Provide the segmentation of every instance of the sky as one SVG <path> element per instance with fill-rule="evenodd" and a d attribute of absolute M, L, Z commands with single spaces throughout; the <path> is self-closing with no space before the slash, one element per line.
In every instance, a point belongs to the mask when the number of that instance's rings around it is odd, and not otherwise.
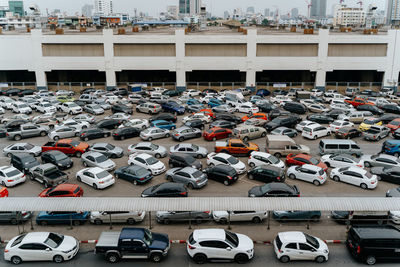
<path fill-rule="evenodd" d="M 224 11 L 228 11 L 231 13 L 234 8 L 241 8 L 245 11 L 248 6 L 254 6 L 256 11 L 263 13 L 265 8 L 269 8 L 274 11 L 278 6 L 281 14 L 288 14 L 292 8 L 298 8 L 300 14 L 307 15 L 307 7 L 306 0 L 203 0 L 203 3 L 213 15 L 223 16 Z M 157 15 L 161 12 L 166 10 L 167 5 L 178 5 L 179 0 L 113 0 L 115 13 L 122 12 L 132 14 L 134 14 L 134 8 L 153 16 Z M 65 11 L 71 16 L 77 12 L 81 13 L 81 9 L 84 4 L 93 4 L 95 0 L 25 0 L 25 10 L 32 4 L 36 4 L 40 7 L 42 14 L 46 14 L 46 7 L 50 13 L 53 9 L 61 9 L 62 12 Z M 385 0 L 363 0 L 365 8 L 372 3 L 377 5 L 378 9 L 385 10 Z M 339 0 L 327 0 L 327 14 L 331 14 L 332 6 L 339 3 Z M 351 7 L 357 7 L 360 5 L 357 5 L 358 0 L 345 0 L 344 3 Z M 9 2 L 6 0 L 0 0 L 0 6 L 5 2 Z"/>

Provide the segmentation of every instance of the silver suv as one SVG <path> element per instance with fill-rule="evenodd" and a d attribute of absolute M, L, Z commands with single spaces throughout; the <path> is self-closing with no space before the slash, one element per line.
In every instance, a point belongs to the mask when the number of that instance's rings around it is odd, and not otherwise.
<path fill-rule="evenodd" d="M 194 168 L 190 167 L 185 167 L 183 168 L 173 168 L 167 171 L 166 174 L 166 179 L 172 182 L 176 182 L 181 183 L 192 189 L 194 188 L 198 189 L 204 187 L 207 183 L 208 180 L 206 174 Z"/>
<path fill-rule="evenodd" d="M 249 125 L 245 126 L 240 126 L 233 129 L 233 132 L 236 137 L 242 139 L 243 141 L 247 141 L 251 139 L 256 139 L 261 137 L 265 137 L 267 134 L 267 132 L 265 128 L 254 126 Z"/>
<path fill-rule="evenodd" d="M 208 212 L 185 211 L 184 211 L 158 211 L 156 214 L 156 219 L 158 223 L 162 223 L 167 224 L 174 221 L 177 222 L 190 221 L 188 220 L 194 221 L 197 223 L 201 223 L 210 220 L 210 213 Z"/>
<path fill-rule="evenodd" d="M 152 114 L 157 114 L 162 111 L 162 109 L 161 105 L 155 103 L 147 102 L 149 103 L 144 103 L 137 106 L 136 109 L 137 112 L 147 113 L 151 115 Z"/>

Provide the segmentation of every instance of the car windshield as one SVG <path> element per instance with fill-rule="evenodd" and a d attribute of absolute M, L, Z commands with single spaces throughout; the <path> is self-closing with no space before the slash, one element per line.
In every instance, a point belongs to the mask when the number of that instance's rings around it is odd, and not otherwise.
<path fill-rule="evenodd" d="M 92 105 L 92 107 L 91 105 L 92 109 L 99 109 L 102 107 L 99 105 Z"/>
<path fill-rule="evenodd" d="M 150 165 L 153 165 L 159 162 L 158 161 L 156 158 L 152 157 L 151 157 L 147 159 L 146 158 L 146 162 Z"/>
<path fill-rule="evenodd" d="M 96 161 L 97 163 L 101 163 L 106 161 L 109 159 L 104 155 L 98 155 L 100 156 L 96 157 Z"/>
<path fill-rule="evenodd" d="M 143 240 L 146 244 L 148 247 L 152 242 L 152 232 L 147 229 L 144 230 L 144 235 Z"/>
<path fill-rule="evenodd" d="M 109 150 L 111 150 L 115 149 L 115 146 L 111 144 L 107 144 L 105 147 Z"/>
<path fill-rule="evenodd" d="M 11 247 L 13 247 L 21 243 L 21 242 L 24 238 L 26 235 L 27 234 L 23 234 L 23 235 L 18 236 L 11 245 Z"/>
<path fill-rule="evenodd" d="M 374 119 L 366 119 L 364 122 L 365 124 L 372 125 L 378 122 Z"/>
<path fill-rule="evenodd" d="M 227 158 L 227 161 L 231 164 L 236 164 L 240 161 L 236 158 L 234 157 L 231 157 Z"/>
<path fill-rule="evenodd" d="M 62 153 L 58 154 L 58 153 L 54 155 L 55 160 L 58 161 L 64 160 L 68 158 L 69 157 Z"/>
<path fill-rule="evenodd" d="M 65 236 L 54 233 L 49 233 L 49 234 L 48 238 L 44 241 L 45 244 L 53 248 L 58 248 L 63 241 Z"/>
<path fill-rule="evenodd" d="M 7 177 L 12 177 L 17 175 L 21 173 L 16 169 L 13 170 L 7 173 L 6 174 Z"/>
<path fill-rule="evenodd" d="M 43 107 L 48 107 L 53 106 L 49 103 L 45 103 L 41 105 L 43 105 Z"/>
<path fill-rule="evenodd" d="M 29 107 L 25 104 L 20 104 L 19 103 L 18 108 L 26 108 Z"/>
<path fill-rule="evenodd" d="M 107 171 L 103 171 L 97 174 L 96 175 L 98 179 L 102 179 L 110 175 Z"/>
<path fill-rule="evenodd" d="M 390 122 L 391 125 L 398 126 L 400 125 L 400 120 L 398 121 L 394 121 Z"/>
<path fill-rule="evenodd" d="M 195 171 L 197 172 L 192 173 L 192 175 L 194 178 L 198 178 L 202 176 L 204 174 L 200 171 Z"/>
<path fill-rule="evenodd" d="M 237 247 L 239 244 L 239 240 L 238 236 L 234 233 L 225 230 L 226 237 L 226 241 L 232 245 L 233 247 Z"/>
<path fill-rule="evenodd" d="M 315 165 L 318 165 L 319 164 L 319 160 L 315 158 L 310 158 L 310 162 Z"/>
<path fill-rule="evenodd" d="M 81 143 L 77 141 L 73 141 L 69 144 L 73 146 L 74 147 L 76 147 Z"/>
<path fill-rule="evenodd" d="M 147 134 L 151 131 L 150 130 L 149 128 L 147 129 L 142 131 L 142 133 Z"/>
<path fill-rule="evenodd" d="M 268 159 L 272 164 L 278 164 L 279 163 L 279 159 L 276 157 L 271 155 Z"/>
<path fill-rule="evenodd" d="M 33 146 L 35 145 L 29 144 L 25 144 L 24 148 L 25 146 L 25 149 L 29 150 L 35 147 Z"/>
<path fill-rule="evenodd" d="M 339 122 L 333 122 L 332 125 L 336 126 L 340 126 L 342 124 Z"/>
<path fill-rule="evenodd" d="M 31 157 L 26 158 L 24 164 L 26 165 L 31 164 L 35 162 L 37 162 L 35 158 L 33 156 Z"/>
<path fill-rule="evenodd" d="M 307 243 L 311 244 L 314 248 L 318 249 L 320 245 L 319 244 L 318 240 L 316 238 L 305 233 L 306 234 L 304 234 L 307 241 Z"/>
<path fill-rule="evenodd" d="M 155 144 L 151 144 L 150 147 L 152 150 L 156 150 L 160 147 L 159 146 Z"/>
<path fill-rule="evenodd" d="M 366 133 L 375 134 L 379 133 L 380 131 L 377 129 L 371 128 L 367 130 Z"/>

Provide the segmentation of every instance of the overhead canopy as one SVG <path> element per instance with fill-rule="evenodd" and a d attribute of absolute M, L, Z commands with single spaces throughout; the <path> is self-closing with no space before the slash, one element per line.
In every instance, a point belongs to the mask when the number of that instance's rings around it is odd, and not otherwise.
<path fill-rule="evenodd" d="M 27 197 L 11 197 L 0 199 L 0 211 L 141 211 L 198 211 L 243 210 L 271 211 L 274 210 L 311 210 L 330 211 L 334 210 L 355 211 L 379 211 L 400 210 L 400 198 L 366 197 L 321 197 L 265 198 L 217 197 L 163 198 L 110 198 L 106 197 L 72 198 L 49 198 Z"/>

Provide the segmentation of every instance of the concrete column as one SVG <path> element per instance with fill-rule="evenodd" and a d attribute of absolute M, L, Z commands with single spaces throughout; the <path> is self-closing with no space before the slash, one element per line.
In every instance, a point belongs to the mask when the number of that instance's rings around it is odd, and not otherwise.
<path fill-rule="evenodd" d="M 104 68 L 106 75 L 106 87 L 109 88 L 113 88 L 117 86 L 115 70 L 114 65 L 114 51 L 113 47 L 114 43 L 113 36 L 113 30 L 111 29 L 105 29 L 103 30 L 104 46 L 104 55 L 105 63 Z"/>
<path fill-rule="evenodd" d="M 326 79 L 326 71 L 322 70 L 317 70 L 316 75 L 315 87 L 318 89 L 325 89 Z"/>
<path fill-rule="evenodd" d="M 184 62 L 185 58 L 185 30 L 182 28 L 180 28 L 175 30 L 175 37 L 176 59 L 176 69 L 175 67 L 176 75 L 176 88 L 179 90 L 186 90 L 186 71 Z"/>
<path fill-rule="evenodd" d="M 247 29 L 247 59 L 246 80 L 246 88 L 253 90 L 251 91 L 255 91 L 256 83 L 256 74 L 255 65 L 257 54 L 257 29 L 256 29 L 251 28 Z"/>
<path fill-rule="evenodd" d="M 319 29 L 319 38 L 318 53 L 318 57 L 316 75 L 315 88 L 325 90 L 326 82 L 327 61 L 328 57 L 329 35 L 329 30 L 327 29 Z"/>
<path fill-rule="evenodd" d="M 255 89 L 256 83 L 256 71 L 252 69 L 248 69 L 246 72 L 246 88 Z"/>
<path fill-rule="evenodd" d="M 392 87 L 397 90 L 397 85 L 399 76 L 400 68 L 400 50 L 399 52 L 400 46 L 400 30 L 388 30 L 388 44 L 386 62 L 386 67 L 383 79 L 383 86 L 388 87 Z"/>
<path fill-rule="evenodd" d="M 36 85 L 37 89 L 47 89 L 47 79 L 45 71 L 41 71 L 37 70 L 35 72 L 36 81 Z"/>
<path fill-rule="evenodd" d="M 37 89 L 47 89 L 47 80 L 44 67 L 42 61 L 43 57 L 42 48 L 42 30 L 40 29 L 32 29 L 31 32 L 31 48 L 32 52 L 31 53 L 34 60 L 33 61 L 34 63 L 30 70 L 35 72 L 36 79 Z"/>

